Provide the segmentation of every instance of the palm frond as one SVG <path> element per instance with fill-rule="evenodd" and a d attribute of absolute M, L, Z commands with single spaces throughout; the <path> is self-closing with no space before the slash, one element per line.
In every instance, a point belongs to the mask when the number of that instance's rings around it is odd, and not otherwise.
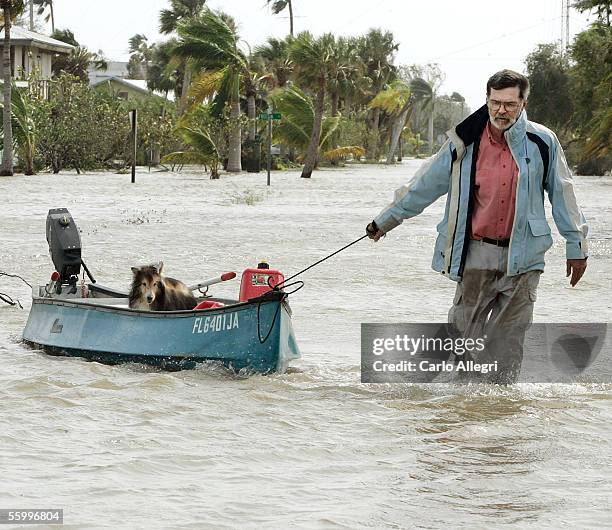
<path fill-rule="evenodd" d="M 209 9 L 204 9 L 198 16 L 184 21 L 179 24 L 177 29 L 180 39 L 175 49 L 176 54 L 185 58 L 191 58 L 198 67 L 205 69 L 219 69 L 231 64 L 241 67 L 246 67 L 243 54 L 237 48 L 238 36 L 219 15 Z"/>
<path fill-rule="evenodd" d="M 341 116 L 339 115 L 333 117 L 324 117 L 322 122 L 321 133 L 319 144 L 320 148 L 327 146 L 330 142 L 332 135 L 338 127 L 340 123 Z"/>
<path fill-rule="evenodd" d="M 324 157 L 328 160 L 332 162 L 338 162 L 336 161 L 344 160 L 350 156 L 358 159 L 365 156 L 366 152 L 365 148 L 358 146 L 345 146 L 329 150 L 324 153 Z"/>
<path fill-rule="evenodd" d="M 396 80 L 386 89 L 378 93 L 369 103 L 369 108 L 378 108 L 384 110 L 386 113 L 391 115 L 398 114 L 401 110 L 409 102 L 412 92 L 411 87 L 401 80 Z"/>
<path fill-rule="evenodd" d="M 226 68 L 222 70 L 214 71 L 205 71 L 197 76 L 190 86 L 189 91 L 189 96 L 197 105 L 213 97 L 219 90 L 221 81 L 226 72 Z"/>
<path fill-rule="evenodd" d="M 275 109 L 282 114 L 282 120 L 275 126 L 274 133 L 275 141 L 301 149 L 306 149 L 310 140 L 314 123 L 314 107 L 311 99 L 296 86 L 288 88 L 278 89 L 272 92 L 270 97 Z M 319 145 L 324 146 L 340 123 L 340 116 L 323 118 L 322 127 Z"/>

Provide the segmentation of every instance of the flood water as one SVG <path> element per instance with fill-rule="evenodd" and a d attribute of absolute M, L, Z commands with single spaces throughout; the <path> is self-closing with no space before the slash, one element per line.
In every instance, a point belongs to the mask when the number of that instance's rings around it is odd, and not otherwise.
<path fill-rule="evenodd" d="M 48 356 L 19 343 L 30 305 L 29 288 L 16 279 L 0 277 L 0 291 L 20 300 L 24 310 L 0 303 L 0 508 L 64 508 L 64 528 L 309 528 L 486 528 L 506 526 L 540 528 L 612 526 L 611 440 L 612 384 L 527 384 L 511 386 L 367 385 L 360 383 L 360 323 L 365 322 L 444 322 L 455 284 L 429 269 L 436 228 L 444 210 L 441 200 L 376 243 L 365 240 L 304 274 L 305 287 L 290 298 L 296 335 L 303 356 L 288 373 L 242 378 L 211 365 L 183 372 L 164 372 L 138 365 L 108 366 L 76 359 Z M 317 171 L 311 180 L 299 179 L 299 172 L 272 173 L 272 187 L 265 187 L 265 174 L 228 176 L 213 182 L 196 169 L 177 174 L 140 171 L 133 186 L 128 175 L 111 174 L 18 176 L 0 179 L 0 271 L 19 274 L 34 284 L 46 282 L 53 269 L 44 236 L 47 210 L 67 206 L 81 230 L 84 260 L 100 284 L 127 289 L 132 266 L 163 259 L 166 273 L 191 284 L 222 272 L 255 266 L 262 259 L 289 275 L 361 236 L 366 225 L 422 162 L 412 160 L 395 167 L 361 166 Z M 540 282 L 534 317 L 535 322 L 609 322 L 612 311 L 612 179 L 581 177 L 575 182 L 578 199 L 590 224 L 590 254 L 587 273 L 575 289 L 565 279 L 564 240 L 557 235 Z M 236 297 L 239 279 L 210 290 L 216 295 Z"/>

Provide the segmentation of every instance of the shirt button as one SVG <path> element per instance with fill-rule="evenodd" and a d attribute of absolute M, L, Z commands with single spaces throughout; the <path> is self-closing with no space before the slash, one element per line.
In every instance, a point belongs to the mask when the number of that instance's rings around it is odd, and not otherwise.
<path fill-rule="evenodd" d="M 503 167 L 504 168 L 507 166 L 504 164 Z"/>

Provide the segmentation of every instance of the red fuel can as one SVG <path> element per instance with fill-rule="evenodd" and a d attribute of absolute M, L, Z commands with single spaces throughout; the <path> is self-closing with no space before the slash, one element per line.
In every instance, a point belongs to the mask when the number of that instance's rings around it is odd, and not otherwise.
<path fill-rule="evenodd" d="M 284 276 L 279 270 L 270 269 L 266 262 L 260 262 L 256 268 L 248 268 L 242 273 L 239 301 L 245 301 L 260 296 L 269 291 L 275 286 L 284 281 Z"/>

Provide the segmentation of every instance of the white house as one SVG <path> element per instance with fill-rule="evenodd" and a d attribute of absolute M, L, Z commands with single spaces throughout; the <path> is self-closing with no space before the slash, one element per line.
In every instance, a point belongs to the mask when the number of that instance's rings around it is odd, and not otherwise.
<path fill-rule="evenodd" d="M 106 70 L 97 70 L 93 64 L 90 65 L 88 69 L 88 74 L 90 85 L 96 85 L 100 81 L 112 78 L 128 78 L 128 67 L 127 69 L 128 62 L 124 61 L 107 61 L 107 66 Z"/>
<path fill-rule="evenodd" d="M 26 79 L 32 71 L 37 70 L 40 79 L 46 81 L 51 79 L 53 58 L 61 54 L 68 55 L 74 48 L 73 46 L 44 35 L 30 31 L 20 27 L 14 26 L 11 30 L 11 75 L 17 81 Z M 0 60 L 0 80 L 3 75 L 3 67 Z M 4 28 L 0 33 L 0 40 L 4 40 Z"/>

